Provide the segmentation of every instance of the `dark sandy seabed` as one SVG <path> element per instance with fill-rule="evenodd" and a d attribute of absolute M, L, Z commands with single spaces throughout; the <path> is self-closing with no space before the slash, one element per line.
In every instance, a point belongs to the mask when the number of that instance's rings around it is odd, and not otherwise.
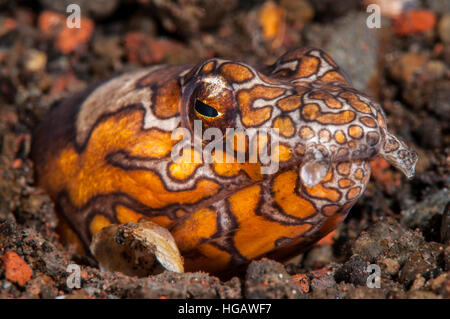
<path fill-rule="evenodd" d="M 281 0 L 276 2 L 195 0 L 191 1 L 116 0 L 104 1 L 80 0 L 76 1 L 0 1 L 0 298 L 306 298 L 450 298 L 450 130 L 450 1 L 433 0 L 405 1 L 417 14 L 409 18 L 384 10 L 381 29 L 369 29 L 364 25 L 368 15 L 360 1 L 304 0 Z M 33 167 L 29 154 L 32 128 L 52 105 L 93 83 L 123 72 L 156 63 L 192 63 L 208 57 L 219 56 L 243 60 L 251 64 L 271 63 L 288 48 L 305 45 L 320 47 L 330 54 L 351 77 L 356 87 L 383 104 L 392 132 L 412 143 L 420 155 L 415 178 L 409 181 L 382 160 L 372 162 L 373 175 L 367 190 L 346 219 L 331 236 L 305 253 L 283 263 L 267 259 L 252 262 L 244 274 L 225 281 L 203 272 L 181 274 L 166 272 L 146 278 L 129 277 L 119 273 L 101 272 L 92 258 L 75 254 L 73 247 L 61 245 L 55 232 L 57 221 L 51 201 L 43 191 L 33 186 Z M 81 34 L 58 38 L 58 33 L 45 28 L 45 14 L 64 14 L 66 5 L 74 2 L 80 4 L 83 14 L 95 25 L 92 30 L 82 29 Z M 68 264 L 81 265 L 81 289 L 69 289 L 66 284 Z M 375 263 L 381 268 L 381 288 L 368 288 L 366 267 Z M 261 10 L 267 10 L 273 19 L 260 24 Z M 272 36 L 264 33 L 264 27 L 272 27 L 277 32 Z"/>

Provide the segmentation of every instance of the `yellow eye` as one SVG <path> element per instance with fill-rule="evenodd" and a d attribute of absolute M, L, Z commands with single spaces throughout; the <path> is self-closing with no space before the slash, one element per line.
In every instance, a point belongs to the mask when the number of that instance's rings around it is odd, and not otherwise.
<path fill-rule="evenodd" d="M 197 113 L 202 116 L 212 118 L 218 117 L 220 114 L 216 109 L 212 107 L 197 99 L 195 102 L 194 108 Z"/>

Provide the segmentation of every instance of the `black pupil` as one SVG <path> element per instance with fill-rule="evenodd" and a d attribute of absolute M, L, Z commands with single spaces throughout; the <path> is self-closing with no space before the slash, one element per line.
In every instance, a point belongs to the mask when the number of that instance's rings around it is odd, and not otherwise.
<path fill-rule="evenodd" d="M 195 110 L 200 114 L 207 117 L 217 117 L 219 114 L 216 109 L 206 104 L 199 100 L 196 100 L 195 105 Z"/>

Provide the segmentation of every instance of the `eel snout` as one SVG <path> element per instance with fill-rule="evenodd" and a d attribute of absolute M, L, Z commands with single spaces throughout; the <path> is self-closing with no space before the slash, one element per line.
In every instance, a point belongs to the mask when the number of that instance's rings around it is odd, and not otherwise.
<path fill-rule="evenodd" d="M 378 155 L 384 158 L 392 165 L 404 173 L 408 179 L 413 178 L 415 171 L 415 167 L 418 160 L 418 155 L 415 150 L 400 139 L 390 133 L 386 129 L 382 129 L 383 140 L 381 140 Z M 299 173 L 301 179 L 306 187 L 311 187 L 317 185 L 327 174 L 330 168 L 332 162 L 333 154 L 324 147 L 315 145 L 309 147 L 305 153 L 300 164 Z M 345 160 L 354 160 L 363 159 L 370 160 L 372 156 L 365 158 L 354 158 L 350 157 Z"/>
<path fill-rule="evenodd" d="M 385 159 L 392 165 L 398 169 L 403 172 L 408 179 L 413 179 L 415 172 L 415 167 L 418 160 L 418 154 L 413 148 L 409 146 L 403 141 L 385 130 L 384 138 L 384 142 L 381 146 L 379 155 Z"/>

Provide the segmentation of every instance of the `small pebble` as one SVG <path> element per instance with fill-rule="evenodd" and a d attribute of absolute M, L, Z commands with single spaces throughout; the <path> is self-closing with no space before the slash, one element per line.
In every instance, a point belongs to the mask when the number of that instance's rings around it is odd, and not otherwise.
<path fill-rule="evenodd" d="M 10 251 L 6 253 L 0 257 L 4 265 L 1 267 L 5 269 L 5 273 L 6 279 L 21 286 L 25 286 L 25 285 L 31 278 L 33 273 L 31 267 L 26 263 L 24 259 L 15 252 Z"/>
<path fill-rule="evenodd" d="M 448 14 L 446 14 L 440 19 L 438 27 L 438 31 L 440 39 L 445 43 L 450 43 L 450 13 Z"/>
<path fill-rule="evenodd" d="M 434 13 L 430 11 L 416 9 L 418 10 L 411 10 L 407 11 L 394 20 L 393 26 L 393 30 L 397 35 L 404 36 L 408 36 L 420 33 L 424 33 L 433 29 L 436 23 L 436 17 Z"/>
<path fill-rule="evenodd" d="M 386 258 L 381 261 L 385 266 L 386 268 L 383 270 L 386 271 L 389 275 L 393 276 L 397 274 L 400 268 L 399 262 L 397 260 L 389 258 Z"/>
<path fill-rule="evenodd" d="M 46 67 L 47 61 L 47 57 L 45 53 L 41 51 L 35 50 L 30 50 L 27 55 L 25 62 L 25 69 L 30 72 L 36 72 L 42 70 Z"/>
<path fill-rule="evenodd" d="M 411 286 L 410 290 L 419 290 L 423 288 L 425 283 L 425 278 L 420 275 L 414 280 L 414 281 L 412 285 Z"/>

